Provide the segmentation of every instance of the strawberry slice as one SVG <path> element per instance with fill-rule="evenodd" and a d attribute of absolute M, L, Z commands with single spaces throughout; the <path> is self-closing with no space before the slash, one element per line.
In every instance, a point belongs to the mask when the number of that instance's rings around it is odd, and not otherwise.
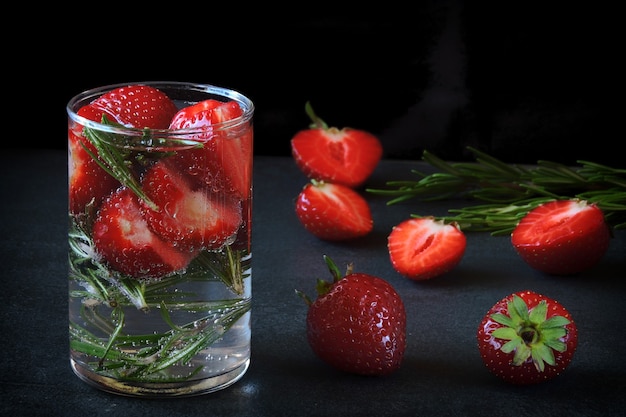
<path fill-rule="evenodd" d="M 365 199 L 356 191 L 344 185 L 312 180 L 303 187 L 297 199 L 295 210 L 298 218 L 306 230 L 322 240 L 336 241 L 352 239 L 369 234 L 373 229 L 373 221 L 369 205 Z"/>
<path fill-rule="evenodd" d="M 181 251 L 160 239 L 149 227 L 142 214 L 140 202 L 134 193 L 126 188 L 121 188 L 104 201 L 93 226 L 93 239 L 96 252 L 115 270 L 135 278 L 159 278 L 186 267 L 195 253 Z"/>
<path fill-rule="evenodd" d="M 304 174 L 311 179 L 342 184 L 352 188 L 356 188 L 363 184 L 373 172 L 382 157 L 382 145 L 378 138 L 370 133 L 359 129 L 330 127 L 314 114 L 309 103 L 307 103 L 306 110 L 313 121 L 309 129 L 298 131 L 291 140 L 291 151 L 297 165 Z"/>
<path fill-rule="evenodd" d="M 226 130 L 214 129 L 214 125 L 235 119 L 243 115 L 243 111 L 236 101 L 222 102 L 210 99 L 182 109 L 175 115 L 170 124 L 169 129 L 200 129 L 205 132 L 192 138 L 202 142 L 205 147 L 179 153 L 175 162 L 179 168 L 183 169 L 196 179 L 201 184 L 221 188 L 231 189 L 243 199 L 250 197 L 251 189 L 253 132 L 249 123 L 230 127 Z"/>
<path fill-rule="evenodd" d="M 68 143 L 69 159 L 68 171 L 69 183 L 69 209 L 72 214 L 76 215 L 85 213 L 89 204 L 95 209 L 99 207 L 102 201 L 115 189 L 120 185 L 117 181 L 100 167 L 83 146 L 87 146 L 93 153 L 96 149 L 87 141 L 83 138 L 78 136 L 73 132 L 69 131 L 69 139 Z"/>
<path fill-rule="evenodd" d="M 232 195 L 209 192 L 207 187 L 194 189 L 183 174 L 168 165 L 168 158 L 160 161 L 150 168 L 142 179 L 143 190 L 150 200 L 156 204 L 159 210 L 153 210 L 144 204 L 144 216 L 151 229 L 163 239 L 181 250 L 192 252 L 203 248 L 214 249 L 221 247 L 230 237 L 235 235 L 242 221 L 242 209 L 239 199 Z"/>
<path fill-rule="evenodd" d="M 71 213 L 76 215 L 85 212 L 87 205 L 91 203 L 93 208 L 97 209 L 102 201 L 115 189 L 121 185 L 115 179 L 99 166 L 86 149 L 97 155 L 96 149 L 82 134 L 83 125 L 73 123 L 68 130 L 68 141 L 69 163 L 68 167 L 69 187 L 69 209 Z M 90 105 L 80 108 L 77 114 L 89 120 L 100 122 L 103 112 Z"/>
<path fill-rule="evenodd" d="M 90 104 L 93 108 L 105 113 L 118 123 L 131 127 L 140 128 L 165 129 L 169 126 L 170 121 L 178 110 L 174 102 L 163 92 L 151 86 L 143 85 L 130 85 L 112 90 L 104 94 L 95 100 Z"/>
<path fill-rule="evenodd" d="M 456 223 L 445 224 L 441 221 L 436 220 L 432 217 L 423 217 L 421 218 L 412 218 L 404 221 L 394 227 L 388 237 L 388 251 L 392 265 L 397 272 L 413 280 L 424 280 L 436 277 L 448 272 L 458 265 L 464 254 L 466 246 L 466 237 Z"/>
<path fill-rule="evenodd" d="M 554 201 L 542 204 L 529 212 L 518 224 L 511 235 L 511 241 L 516 251 L 528 265 L 535 269 L 551 275 L 569 275 L 579 273 L 592 267 L 598 263 L 604 255 L 610 243 L 611 233 L 600 208 L 583 200 L 571 199 Z"/>

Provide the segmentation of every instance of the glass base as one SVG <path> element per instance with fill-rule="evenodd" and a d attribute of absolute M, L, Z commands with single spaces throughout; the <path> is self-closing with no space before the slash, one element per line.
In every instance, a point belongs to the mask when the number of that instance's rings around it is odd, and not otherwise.
<path fill-rule="evenodd" d="M 249 367 L 250 360 L 248 360 L 238 367 L 226 373 L 209 378 L 178 383 L 144 383 L 133 381 L 122 381 L 100 375 L 84 367 L 72 359 L 70 359 L 71 368 L 79 378 L 90 385 L 107 392 L 120 395 L 136 397 L 151 397 L 156 398 L 179 397 L 186 397 L 206 394 L 227 388 L 243 377 Z"/>

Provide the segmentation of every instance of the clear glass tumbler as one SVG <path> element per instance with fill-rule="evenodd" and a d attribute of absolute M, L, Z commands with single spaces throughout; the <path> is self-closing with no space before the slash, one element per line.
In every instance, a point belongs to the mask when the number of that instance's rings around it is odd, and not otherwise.
<path fill-rule="evenodd" d="M 238 381 L 246 373 L 250 362 L 252 164 L 254 103 L 238 92 L 214 86 L 177 82 L 146 82 L 102 87 L 80 93 L 68 102 L 69 270 L 69 334 L 71 367 L 79 378 L 104 391 L 131 396 L 158 397 L 192 396 L 220 390 Z"/>

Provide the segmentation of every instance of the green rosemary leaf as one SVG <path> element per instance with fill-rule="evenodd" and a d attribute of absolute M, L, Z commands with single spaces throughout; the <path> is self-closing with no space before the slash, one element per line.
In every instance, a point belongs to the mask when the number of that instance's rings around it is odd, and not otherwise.
<path fill-rule="evenodd" d="M 111 350 L 115 342 L 117 337 L 121 332 L 124 325 L 124 313 L 122 309 L 118 306 L 118 307 L 114 308 L 112 314 L 111 314 L 117 323 L 117 324 L 114 330 L 111 334 L 109 338 L 108 342 L 105 348 L 105 351 L 99 363 L 99 368 L 101 368 L 105 358 Z"/>
<path fill-rule="evenodd" d="M 212 271 L 215 276 L 219 277 L 222 282 L 236 294 L 241 295 L 244 289 L 243 281 L 247 276 L 243 272 L 250 260 L 246 259 L 246 255 L 245 251 L 233 251 L 230 246 L 226 246 L 226 255 L 220 252 L 203 251 L 196 257 L 188 269 L 188 274 L 192 274 L 197 263 L 201 271 L 208 269 Z"/>
<path fill-rule="evenodd" d="M 159 210 L 158 206 L 147 197 L 143 191 L 139 181 L 135 176 L 133 172 L 132 166 L 129 166 L 129 161 L 133 159 L 128 157 L 130 150 L 114 144 L 117 142 L 123 142 L 124 137 L 119 135 L 85 127 L 84 132 L 85 137 L 93 144 L 97 151 L 97 154 L 81 143 L 83 147 L 90 155 L 108 174 L 112 176 L 123 185 L 129 188 L 153 210 Z M 111 125 L 103 115 L 102 124 L 106 124 Z"/>

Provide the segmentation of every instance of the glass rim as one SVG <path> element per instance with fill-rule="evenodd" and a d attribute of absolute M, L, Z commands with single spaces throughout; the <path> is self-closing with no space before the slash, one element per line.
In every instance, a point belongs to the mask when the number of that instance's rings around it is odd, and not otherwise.
<path fill-rule="evenodd" d="M 142 136 L 148 132 L 160 136 L 187 136 L 206 133 L 206 129 L 198 128 L 176 129 L 155 129 L 124 126 L 116 124 L 108 125 L 85 118 L 77 114 L 80 108 L 107 92 L 115 89 L 132 85 L 145 85 L 153 87 L 165 92 L 169 90 L 175 90 L 198 94 L 207 94 L 206 100 L 211 97 L 219 97 L 237 101 L 242 108 L 243 114 L 235 118 L 222 122 L 216 123 L 211 125 L 213 131 L 231 129 L 251 121 L 255 110 L 255 106 L 251 99 L 236 90 L 209 84 L 178 81 L 141 81 L 110 84 L 85 90 L 72 97 L 66 105 L 66 111 L 69 118 L 74 122 L 84 126 L 106 132 L 131 136 Z M 173 100 L 181 100 L 176 97 L 169 97 Z"/>

